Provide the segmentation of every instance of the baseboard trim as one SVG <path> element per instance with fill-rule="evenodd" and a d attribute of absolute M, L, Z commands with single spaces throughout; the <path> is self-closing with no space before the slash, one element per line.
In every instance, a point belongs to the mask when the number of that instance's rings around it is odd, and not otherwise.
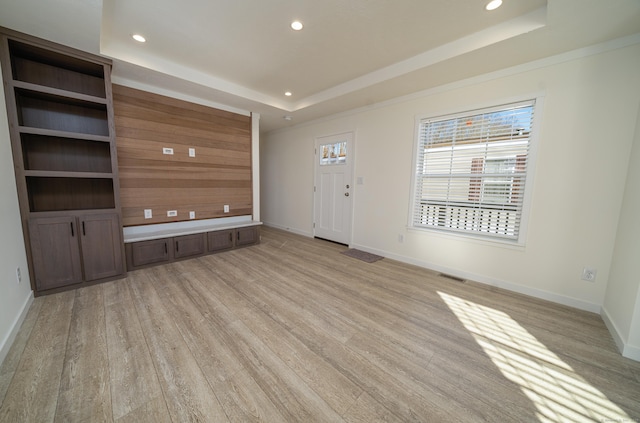
<path fill-rule="evenodd" d="M 358 244 L 353 244 L 349 247 L 356 248 L 371 253 L 383 256 L 391 259 L 429 269 L 454 276 L 507 290 L 529 296 L 549 301 L 582 310 L 598 314 L 601 312 L 601 306 L 578 299 L 524 286 L 501 280 L 481 275 L 470 273 L 424 261 L 372 248 Z"/>
<path fill-rule="evenodd" d="M 626 343 L 617 326 L 604 306 L 603 305 L 601 315 L 605 324 L 607 328 L 611 334 L 614 341 L 617 347 L 621 354 L 625 357 L 636 361 L 640 361 L 640 348 L 638 347 L 626 344 Z"/>
<path fill-rule="evenodd" d="M 618 330 L 617 326 L 611 318 L 608 312 L 604 306 L 602 308 L 601 315 L 605 324 L 607 328 L 611 334 L 614 341 L 619 351 L 620 351 L 622 354 L 625 348 L 625 344 L 619 330 Z"/>
<path fill-rule="evenodd" d="M 294 228 L 287 227 L 269 222 L 265 221 L 263 221 L 263 226 L 269 227 L 289 232 L 303 236 L 312 238 L 313 237 L 313 233 L 306 231 Z"/>
<path fill-rule="evenodd" d="M 26 299 L 18 316 L 15 318 L 10 331 L 5 337 L 0 345 L 0 367 L 7 356 L 12 345 L 17 335 L 20 328 L 26 317 L 30 307 L 34 299 L 33 291 L 30 291 Z"/>
<path fill-rule="evenodd" d="M 639 361 L 640 363 L 640 347 L 626 345 L 622 353 L 623 356 L 632 360 Z"/>

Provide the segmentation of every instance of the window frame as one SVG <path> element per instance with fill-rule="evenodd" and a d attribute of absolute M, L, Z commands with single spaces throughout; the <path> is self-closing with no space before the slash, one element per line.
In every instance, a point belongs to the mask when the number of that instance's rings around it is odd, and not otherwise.
<path fill-rule="evenodd" d="M 522 248 L 526 243 L 532 195 L 539 136 L 543 112 L 544 95 L 539 93 L 534 95 L 512 98 L 501 101 L 478 105 L 464 109 L 460 108 L 454 111 L 419 115 L 415 115 L 415 126 L 413 156 L 411 171 L 411 195 L 409 201 L 408 219 L 407 230 L 425 233 L 426 232 L 456 239 L 466 239 L 478 241 L 482 243 L 495 243 Z M 518 188 L 523 190 L 518 233 L 518 238 L 507 238 L 476 231 L 454 230 L 439 226 L 415 225 L 415 219 L 418 208 L 416 206 L 418 182 L 423 180 L 418 173 L 418 161 L 421 156 L 420 152 L 422 123 L 426 120 L 440 121 L 472 116 L 482 113 L 489 113 L 505 109 L 521 103 L 533 103 L 533 117 L 529 137 L 529 143 L 526 161 L 525 182 Z M 484 185 L 479 185 L 477 191 L 478 196 L 483 195 Z M 482 159 L 493 159 L 490 155 Z M 517 175 L 512 180 L 518 180 Z M 470 182 L 470 195 L 471 193 L 471 180 Z M 482 164 L 484 173 L 484 161 Z"/>

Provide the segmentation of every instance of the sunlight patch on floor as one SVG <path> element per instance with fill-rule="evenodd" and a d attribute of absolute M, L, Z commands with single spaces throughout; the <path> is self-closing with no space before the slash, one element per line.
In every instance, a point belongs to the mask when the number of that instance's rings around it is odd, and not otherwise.
<path fill-rule="evenodd" d="M 509 316 L 503 312 L 468 301 L 442 292 L 437 292 L 506 378 L 519 385 L 524 394 L 532 401 L 538 411 L 537 416 L 541 422 L 557 423 L 561 422 L 624 421 L 632 421 L 627 414 L 598 390 L 574 372 L 572 368 L 564 362 Z"/>

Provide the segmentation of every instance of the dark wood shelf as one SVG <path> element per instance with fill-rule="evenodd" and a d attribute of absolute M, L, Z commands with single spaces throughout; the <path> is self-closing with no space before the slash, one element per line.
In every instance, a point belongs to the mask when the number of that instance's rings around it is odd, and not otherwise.
<path fill-rule="evenodd" d="M 64 178 L 79 179 L 83 178 L 98 179 L 113 179 L 113 174 L 109 173 L 89 172 L 56 171 L 36 170 L 25 170 L 24 175 L 27 177 L 49 177 Z"/>
<path fill-rule="evenodd" d="M 112 142 L 111 137 L 107 135 L 97 135 L 67 131 L 48 129 L 26 126 L 19 126 L 17 130 L 21 133 L 46 136 L 67 138 L 74 139 L 105 142 Z"/>
<path fill-rule="evenodd" d="M 117 208 L 102 208 L 100 209 L 77 209 L 69 210 L 51 211 L 47 211 L 31 212 L 30 214 L 31 218 L 51 217 L 75 215 L 82 215 L 105 214 L 111 213 L 114 214 L 118 214 Z"/>
<path fill-rule="evenodd" d="M 69 101 L 76 101 L 84 103 L 93 103 L 101 105 L 107 105 L 107 99 L 100 97 L 59 89 L 41 85 L 20 81 L 13 81 L 13 86 L 18 89 L 50 96 L 53 98 L 58 98 L 62 100 L 66 99 Z"/>

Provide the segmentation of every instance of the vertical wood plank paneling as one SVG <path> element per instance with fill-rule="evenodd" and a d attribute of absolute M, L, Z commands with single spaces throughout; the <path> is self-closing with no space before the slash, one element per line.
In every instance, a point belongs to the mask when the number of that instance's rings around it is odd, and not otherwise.
<path fill-rule="evenodd" d="M 251 142 L 251 117 L 207 107 L 113 84 L 113 95 L 119 169 L 120 195 L 123 217 L 123 226 L 128 226 L 189 220 L 189 211 L 195 211 L 198 219 L 247 215 L 252 213 Z M 152 219 L 144 219 L 144 209 L 153 209 Z M 167 217 L 167 210 L 177 210 L 177 217 Z M 173 149 L 173 155 L 162 154 L 164 147 Z M 195 148 L 195 157 L 189 157 L 189 148 Z M 224 213 L 224 205 L 230 205 L 230 213 Z"/>

